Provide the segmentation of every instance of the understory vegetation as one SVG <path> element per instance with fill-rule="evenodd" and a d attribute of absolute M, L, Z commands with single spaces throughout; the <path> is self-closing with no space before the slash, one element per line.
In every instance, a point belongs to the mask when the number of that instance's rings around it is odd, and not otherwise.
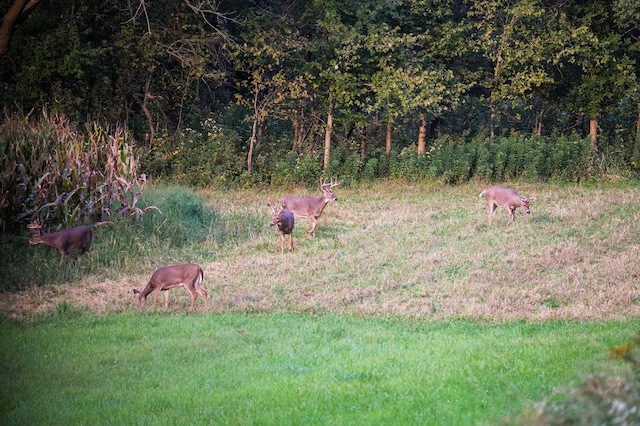
<path fill-rule="evenodd" d="M 134 222 L 156 206 L 143 200 L 143 190 L 148 180 L 197 188 L 282 190 L 296 188 L 315 189 L 320 177 L 337 177 L 346 185 L 367 185 L 383 180 L 416 184 L 463 184 L 473 182 L 499 182 L 515 180 L 528 183 L 561 182 L 575 183 L 634 180 L 640 163 L 640 145 L 603 145 L 595 152 L 589 141 L 578 136 L 524 137 L 516 135 L 491 139 L 484 137 L 439 137 L 424 155 L 417 155 L 414 144 L 398 150 L 376 152 L 365 162 L 345 145 L 336 147 L 329 168 L 321 168 L 316 156 L 300 156 L 283 148 L 271 153 L 257 151 L 254 174 L 243 172 L 243 149 L 232 135 L 213 124 L 180 140 L 177 145 L 170 145 L 162 156 L 137 146 L 123 127 L 105 128 L 96 123 L 80 129 L 62 115 L 44 113 L 38 116 L 6 115 L 0 127 L 0 151 L 3 166 L 0 170 L 0 228 L 6 232 L 18 232 L 34 219 L 54 227 L 117 220 L 121 217 Z"/>

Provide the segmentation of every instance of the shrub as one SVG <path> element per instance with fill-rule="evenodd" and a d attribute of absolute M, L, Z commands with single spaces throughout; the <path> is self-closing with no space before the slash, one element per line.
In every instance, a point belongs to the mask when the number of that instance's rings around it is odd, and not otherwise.
<path fill-rule="evenodd" d="M 588 377 L 582 383 L 565 394 L 542 402 L 533 411 L 521 413 L 515 424 L 526 425 L 610 424 L 640 424 L 640 366 L 640 333 L 630 342 L 626 342 L 618 347 L 610 349 L 610 357 L 625 362 L 624 375 L 593 374 Z"/>

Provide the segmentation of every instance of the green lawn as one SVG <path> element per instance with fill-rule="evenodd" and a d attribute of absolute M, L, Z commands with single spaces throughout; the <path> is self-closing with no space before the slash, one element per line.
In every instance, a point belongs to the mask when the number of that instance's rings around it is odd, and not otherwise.
<path fill-rule="evenodd" d="M 361 318 L 344 315 L 313 316 L 294 314 L 120 314 L 97 317 L 70 310 L 57 316 L 27 324 L 4 320 L 1 324 L 2 342 L 0 353 L 0 425 L 139 424 L 436 424 L 440 425 L 489 424 L 520 411 L 528 403 L 548 397 L 555 387 L 568 384 L 589 372 L 611 369 L 617 362 L 607 360 L 607 350 L 632 336 L 640 325 L 640 321 L 593 323 L 570 322 L 482 324 L 471 321 L 422 322 L 395 318 Z"/>

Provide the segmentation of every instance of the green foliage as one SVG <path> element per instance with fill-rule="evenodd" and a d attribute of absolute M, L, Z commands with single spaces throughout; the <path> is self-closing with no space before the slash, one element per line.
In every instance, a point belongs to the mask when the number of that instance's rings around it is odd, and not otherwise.
<path fill-rule="evenodd" d="M 157 140 L 157 147 L 153 150 L 144 149 L 141 161 L 141 169 L 163 180 L 168 180 L 177 184 L 198 187 L 211 186 L 221 188 L 226 188 L 238 183 L 239 178 L 245 170 L 245 160 L 243 152 L 239 147 L 240 143 L 238 134 L 228 127 L 219 125 L 214 119 L 208 118 L 188 128 L 172 137 L 168 137 Z"/>
<path fill-rule="evenodd" d="M 430 176 L 445 183 L 452 184 L 462 183 L 475 179 L 492 182 L 509 181 L 521 179 L 533 181 L 549 181 L 578 182 L 587 180 L 597 175 L 596 162 L 593 158 L 589 141 L 575 135 L 571 137 L 522 137 L 514 136 L 492 139 L 479 137 L 466 141 L 444 137 L 437 140 L 427 154 L 429 164 Z"/>
<path fill-rule="evenodd" d="M 515 422 L 520 425 L 538 425 L 597 424 L 640 424 L 640 412 L 637 408 L 640 404 L 640 333 L 635 338 L 616 347 L 610 348 L 610 358 L 622 361 L 624 365 L 621 371 L 602 372 L 591 374 L 580 383 L 553 397 L 538 404 L 534 410 L 525 410 Z"/>

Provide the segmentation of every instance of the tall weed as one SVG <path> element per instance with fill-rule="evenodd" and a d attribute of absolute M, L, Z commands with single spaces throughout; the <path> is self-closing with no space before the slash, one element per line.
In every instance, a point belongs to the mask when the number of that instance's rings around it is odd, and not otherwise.
<path fill-rule="evenodd" d="M 103 128 L 96 124 L 89 125 L 81 132 L 65 117 L 57 114 L 49 115 L 45 110 L 41 117 L 35 118 L 7 114 L 0 130 L 0 206 L 0 226 L 3 231 L 16 231 L 26 223 L 34 220 L 67 227 L 75 223 L 103 221 L 114 216 L 121 216 L 136 219 L 145 212 L 136 206 L 146 183 L 146 176 L 137 174 L 137 163 L 133 151 L 133 144 L 124 128 Z"/>

